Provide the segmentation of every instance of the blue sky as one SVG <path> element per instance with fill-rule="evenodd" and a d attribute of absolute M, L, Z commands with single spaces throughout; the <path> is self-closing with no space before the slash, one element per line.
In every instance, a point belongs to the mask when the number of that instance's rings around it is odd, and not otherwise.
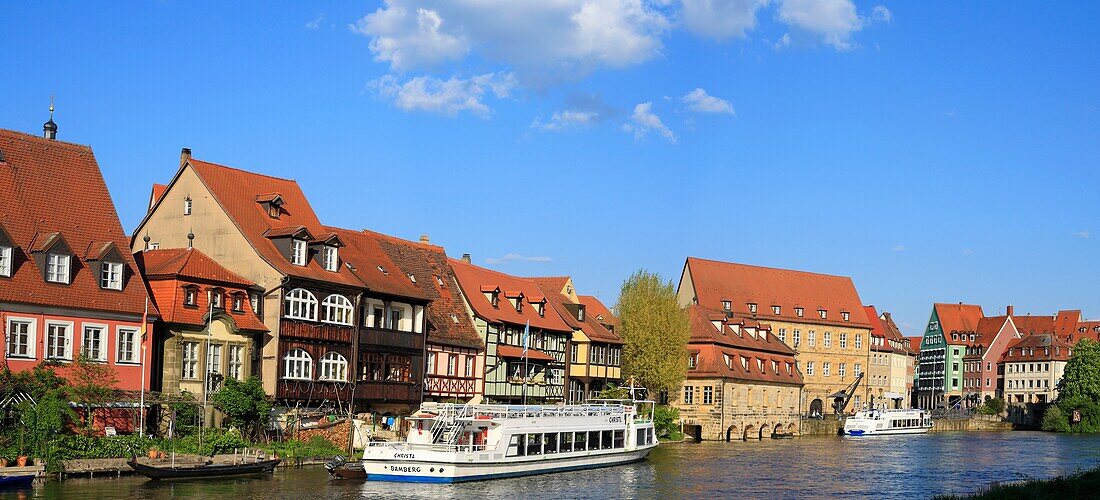
<path fill-rule="evenodd" d="M 907 334 L 919 334 L 934 301 L 979 303 L 994 314 L 1011 302 L 1020 311 L 1046 315 L 1059 308 L 1081 308 L 1087 317 L 1100 317 L 1100 210 L 1096 195 L 1100 184 L 1100 48 L 1094 25 L 1100 6 L 1092 2 L 1050 4 L 809 0 L 705 2 L 698 0 L 420 1 L 235 4 L 212 9 L 202 3 L 166 1 L 107 8 L 67 2 L 8 4 L 0 21 L 0 45 L 6 64 L 0 83 L 0 127 L 38 133 L 51 95 L 56 95 L 59 138 L 93 146 L 126 229 L 140 222 L 151 183 L 169 181 L 184 146 L 199 158 L 298 180 L 325 223 L 353 228 L 363 227 L 413 239 L 426 232 L 454 257 L 469 251 L 477 263 L 518 275 L 573 275 L 579 289 L 613 303 L 623 278 L 642 267 L 677 280 L 686 255 L 853 276 L 864 302 L 892 312 Z"/>

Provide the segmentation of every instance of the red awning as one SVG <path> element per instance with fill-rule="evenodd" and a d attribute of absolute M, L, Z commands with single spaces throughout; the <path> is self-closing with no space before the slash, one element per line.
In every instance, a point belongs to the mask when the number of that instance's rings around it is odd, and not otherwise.
<path fill-rule="evenodd" d="M 497 354 L 502 357 L 517 358 L 523 358 L 523 349 L 519 347 L 507 345 L 497 345 Z M 527 354 L 527 358 L 532 361 L 541 361 L 554 362 L 556 359 L 545 353 L 536 349 L 529 348 Z"/>

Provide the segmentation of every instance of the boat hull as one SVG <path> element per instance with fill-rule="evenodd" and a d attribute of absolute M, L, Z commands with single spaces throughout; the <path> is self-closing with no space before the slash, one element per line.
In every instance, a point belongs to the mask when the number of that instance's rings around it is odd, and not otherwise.
<path fill-rule="evenodd" d="M 603 454 L 571 457 L 540 458 L 533 460 L 468 463 L 388 460 L 362 460 L 363 466 L 367 481 L 378 481 L 430 483 L 451 483 L 488 480 L 616 466 L 644 460 L 653 448 L 648 447 L 642 449 Z"/>
<path fill-rule="evenodd" d="M 920 434 L 929 432 L 930 428 L 908 428 L 886 429 L 876 429 L 868 430 L 857 428 L 850 429 L 845 429 L 843 434 L 850 436 L 854 436 L 891 435 Z"/>
<path fill-rule="evenodd" d="M 137 473 L 155 480 L 176 479 L 187 479 L 234 476 L 272 473 L 281 460 L 273 459 L 244 464 L 209 465 L 193 467 L 159 467 L 146 465 L 135 461 L 128 462 L 129 466 Z"/>
<path fill-rule="evenodd" d="M 28 475 L 22 475 L 0 476 L 0 490 L 7 489 L 14 489 L 31 487 L 36 476 L 33 473 Z"/>

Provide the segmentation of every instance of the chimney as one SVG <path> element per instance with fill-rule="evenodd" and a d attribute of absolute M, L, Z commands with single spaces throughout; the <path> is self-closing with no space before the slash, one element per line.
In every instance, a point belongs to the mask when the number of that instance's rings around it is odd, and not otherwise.
<path fill-rule="evenodd" d="M 1007 305 L 1006 310 L 1006 315 L 1008 316 L 1012 316 L 1014 312 L 1014 309 L 1012 305 Z"/>
<path fill-rule="evenodd" d="M 180 162 L 180 167 L 182 167 L 186 162 L 190 160 L 192 156 L 190 148 L 185 147 L 181 149 Z"/>
<path fill-rule="evenodd" d="M 49 108 L 50 114 L 49 120 L 43 125 L 43 137 L 52 140 L 56 140 L 57 126 L 53 120 L 54 106 L 51 98 L 51 103 Z"/>
<path fill-rule="evenodd" d="M 462 261 L 466 263 L 472 263 L 472 259 L 470 254 L 468 253 L 464 253 L 461 258 Z"/>
<path fill-rule="evenodd" d="M 419 239 L 420 243 L 426 244 L 430 243 L 430 240 L 428 235 L 426 234 L 422 234 Z"/>

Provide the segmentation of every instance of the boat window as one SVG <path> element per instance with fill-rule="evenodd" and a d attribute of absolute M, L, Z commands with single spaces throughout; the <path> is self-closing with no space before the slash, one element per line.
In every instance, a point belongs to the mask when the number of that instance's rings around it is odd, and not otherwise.
<path fill-rule="evenodd" d="M 614 447 L 619 449 L 624 448 L 624 430 L 613 430 L 614 436 L 613 441 Z"/>
<path fill-rule="evenodd" d="M 588 431 L 588 450 L 598 450 L 600 445 L 600 435 L 599 431 Z"/>
<path fill-rule="evenodd" d="M 646 442 L 648 435 L 647 429 L 638 429 L 636 433 L 637 437 L 636 438 L 636 446 L 643 446 L 647 444 Z"/>
<path fill-rule="evenodd" d="M 532 434 L 527 434 L 527 455 L 540 455 L 542 452 L 542 434 L 536 433 Z"/>
<path fill-rule="evenodd" d="M 655 440 L 655 428 L 650 428 L 649 431 L 648 440 L 647 444 L 650 445 L 654 444 Z"/>
<path fill-rule="evenodd" d="M 525 435 L 521 434 L 511 435 L 511 439 L 507 453 L 507 456 L 525 456 Z"/>
<path fill-rule="evenodd" d="M 612 430 L 606 430 L 602 432 L 601 449 L 611 449 L 613 442 Z"/>
<path fill-rule="evenodd" d="M 574 451 L 584 451 L 586 448 L 587 438 L 586 440 L 587 432 L 575 432 L 575 440 Z"/>
<path fill-rule="evenodd" d="M 558 452 L 558 433 L 544 433 L 544 453 L 549 454 Z"/>
<path fill-rule="evenodd" d="M 561 433 L 560 440 L 560 452 L 565 453 L 573 451 L 573 432 L 565 432 Z"/>

